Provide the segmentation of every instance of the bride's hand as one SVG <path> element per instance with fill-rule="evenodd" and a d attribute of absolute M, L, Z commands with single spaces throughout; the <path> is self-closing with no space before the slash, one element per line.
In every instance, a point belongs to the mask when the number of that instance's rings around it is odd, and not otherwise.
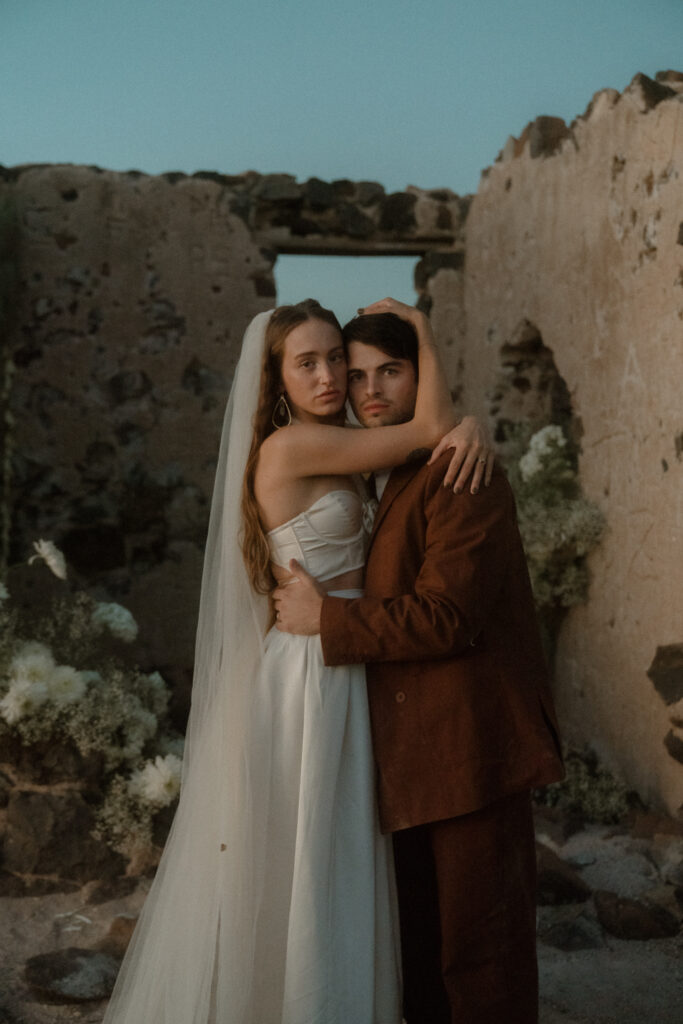
<path fill-rule="evenodd" d="M 419 310 L 414 306 L 401 302 L 390 297 L 388 297 L 372 303 L 367 306 L 358 309 L 358 315 L 369 315 L 383 313 L 392 313 L 404 320 L 411 322 L 415 326 L 421 325 L 429 319 Z"/>
<path fill-rule="evenodd" d="M 492 441 L 488 429 L 473 416 L 466 416 L 459 424 L 444 436 L 433 451 L 428 463 L 432 465 L 447 449 L 453 449 L 454 453 L 444 477 L 443 486 L 453 486 L 454 493 L 461 493 L 471 475 L 470 490 L 472 494 L 477 494 L 483 478 L 485 486 L 489 485 L 492 476 L 495 459 Z"/>

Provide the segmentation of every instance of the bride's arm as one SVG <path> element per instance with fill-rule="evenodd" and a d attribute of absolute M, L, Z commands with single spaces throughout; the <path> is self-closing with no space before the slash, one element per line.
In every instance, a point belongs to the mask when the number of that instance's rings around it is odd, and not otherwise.
<path fill-rule="evenodd" d="M 347 474 L 402 465 L 416 450 L 433 447 L 457 423 L 440 357 L 428 318 L 417 309 L 391 299 L 384 299 L 365 308 L 366 313 L 392 312 L 412 323 L 416 330 L 418 339 L 418 382 L 415 409 L 412 420 L 401 424 L 357 430 L 312 423 L 296 424 L 276 432 L 264 442 L 261 451 L 283 477 L 294 478 L 330 474 Z"/>

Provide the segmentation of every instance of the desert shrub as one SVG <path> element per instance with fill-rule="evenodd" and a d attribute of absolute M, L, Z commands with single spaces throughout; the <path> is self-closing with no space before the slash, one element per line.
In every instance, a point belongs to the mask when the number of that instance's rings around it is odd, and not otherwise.
<path fill-rule="evenodd" d="M 548 425 L 532 434 L 528 428 L 520 425 L 510 431 L 506 440 L 505 466 L 517 501 L 517 515 L 536 603 L 539 610 L 557 610 L 567 608 L 586 600 L 589 582 L 587 556 L 599 541 L 604 529 L 604 517 L 599 508 L 582 494 L 578 474 L 576 453 L 560 426 Z"/>
<path fill-rule="evenodd" d="M 39 613 L 14 602 L 7 585 L 0 582 L 0 732 L 17 737 L 26 745 L 73 745 L 79 753 L 100 768 L 95 790 L 102 795 L 96 807 L 96 836 L 129 857 L 151 842 L 154 818 L 162 808 L 171 806 L 179 793 L 183 739 L 170 729 L 167 714 L 170 692 L 159 672 L 144 673 L 123 658 L 121 648 L 136 639 L 138 628 L 131 613 L 120 604 L 98 601 L 83 591 L 71 592 L 66 583 L 67 570 L 62 554 L 49 542 L 40 540 L 30 561 L 43 560 L 64 587 Z"/>

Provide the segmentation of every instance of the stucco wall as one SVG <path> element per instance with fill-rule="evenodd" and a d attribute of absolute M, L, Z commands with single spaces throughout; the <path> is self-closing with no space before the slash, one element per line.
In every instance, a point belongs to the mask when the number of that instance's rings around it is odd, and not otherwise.
<path fill-rule="evenodd" d="M 682 722 L 683 672 L 669 666 L 667 704 L 646 674 L 659 647 L 683 644 L 683 406 L 681 398 L 683 351 L 683 98 L 638 77 L 622 95 L 610 90 L 597 95 L 585 115 L 569 128 L 544 118 L 507 144 L 498 162 L 485 172 L 467 218 L 465 270 L 442 272 L 430 283 L 434 322 L 462 361 L 458 377 L 463 405 L 486 416 L 495 402 L 504 346 L 527 320 L 538 330 L 570 392 L 575 425 L 581 437 L 580 471 L 584 492 L 604 510 L 608 531 L 590 561 L 592 581 L 588 603 L 569 612 L 558 640 L 555 692 L 566 736 L 580 742 L 587 741 L 647 799 L 666 803 L 673 812 L 683 804 Z"/>

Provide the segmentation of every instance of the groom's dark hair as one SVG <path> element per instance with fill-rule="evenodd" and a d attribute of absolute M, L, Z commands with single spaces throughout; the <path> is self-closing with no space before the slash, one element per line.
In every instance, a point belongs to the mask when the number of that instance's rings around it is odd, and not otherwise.
<path fill-rule="evenodd" d="M 392 312 L 356 316 L 342 328 L 342 336 L 345 350 L 350 342 L 355 341 L 377 348 L 391 358 L 408 360 L 412 363 L 417 379 L 418 369 L 418 342 L 415 327 Z"/>

